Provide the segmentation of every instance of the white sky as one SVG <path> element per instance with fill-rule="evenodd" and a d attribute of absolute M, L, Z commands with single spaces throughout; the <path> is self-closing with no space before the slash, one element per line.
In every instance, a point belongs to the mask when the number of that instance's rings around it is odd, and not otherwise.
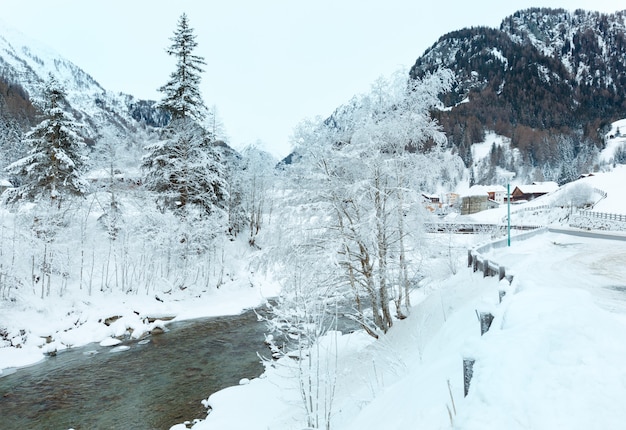
<path fill-rule="evenodd" d="M 205 57 L 208 65 L 201 84 L 206 105 L 215 105 L 226 127 L 232 146 L 239 148 L 260 140 L 265 148 L 280 157 L 287 155 L 290 149 L 289 138 L 294 126 L 304 118 L 329 115 L 338 106 L 357 94 L 367 91 L 371 83 L 381 75 L 387 76 L 400 68 L 408 68 L 443 34 L 466 27 L 481 26 L 498 27 L 503 19 L 518 10 L 536 6 L 595 10 L 610 12 L 626 9 L 622 0 L 559 0 L 498 2 L 479 0 L 470 2 L 458 0 L 421 2 L 414 0 L 227 0 L 0 0 L 0 16 L 5 23 L 46 44 L 90 74 L 106 89 L 128 93 L 140 98 L 159 99 L 158 88 L 165 83 L 174 67 L 173 61 L 165 52 L 180 15 L 186 12 L 199 44 L 196 53 Z"/>

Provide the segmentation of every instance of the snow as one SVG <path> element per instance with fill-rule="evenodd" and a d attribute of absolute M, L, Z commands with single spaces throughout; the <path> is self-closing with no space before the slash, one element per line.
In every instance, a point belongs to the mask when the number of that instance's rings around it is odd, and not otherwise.
<path fill-rule="evenodd" d="M 45 354 L 68 348 L 82 346 L 92 343 L 110 346 L 116 345 L 120 338 L 129 336 L 133 339 L 140 339 L 156 328 L 164 329 L 169 322 L 214 316 L 235 315 L 247 309 L 259 306 L 278 294 L 279 288 L 269 277 L 258 277 L 246 270 L 243 263 L 249 259 L 247 242 L 243 240 L 229 243 L 226 256 L 231 261 L 230 268 L 239 271 L 240 278 L 226 281 L 220 287 L 198 295 L 174 294 L 158 301 L 155 295 L 133 295 L 114 290 L 107 293 L 95 292 L 90 298 L 77 288 L 68 288 L 64 297 L 48 297 L 44 299 L 34 296 L 27 298 L 20 296 L 16 302 L 0 300 L 0 326 L 8 332 L 7 336 L 14 348 L 0 338 L 0 376 L 16 368 L 30 365 L 45 359 Z M 111 316 L 120 316 L 108 326 L 102 322 Z M 158 318 L 152 323 L 146 322 L 147 317 Z M 166 322 L 159 318 L 174 317 Z M 46 338 L 53 340 L 46 344 Z"/>
<path fill-rule="evenodd" d="M 462 197 L 469 196 L 481 196 L 488 195 L 490 192 L 498 194 L 506 193 L 506 188 L 500 185 L 474 185 L 461 195 Z"/>
<path fill-rule="evenodd" d="M 503 146 L 505 148 L 509 148 L 510 139 L 490 131 L 486 132 L 484 141 L 480 143 L 474 143 L 471 147 L 472 155 L 472 159 L 477 162 L 489 156 L 491 150 L 493 145 L 499 146 Z"/>
<path fill-rule="evenodd" d="M 597 296 L 603 285 L 620 282 L 626 286 L 626 268 L 610 269 L 608 263 L 599 268 L 597 264 L 608 259 L 623 261 L 626 256 L 626 242 L 602 241 L 545 232 L 525 241 L 516 242 L 508 251 L 497 250 L 486 256 L 498 258 L 516 273 L 512 285 L 463 268 L 459 274 L 428 284 L 428 291 L 407 320 L 398 321 L 390 333 L 378 341 L 368 340 L 361 332 L 339 336 L 338 375 L 332 428 L 347 430 L 390 428 L 411 428 L 417 423 L 424 429 L 451 428 L 451 418 L 455 428 L 473 430 L 488 428 L 524 429 L 555 429 L 620 428 L 626 417 L 621 401 L 626 394 L 626 367 L 622 364 L 626 351 L 626 295 L 609 291 Z M 287 365 L 279 362 L 267 368 L 263 377 L 252 380 L 249 385 L 232 387 L 212 395 L 207 402 L 213 409 L 206 419 L 192 427 L 196 430 L 225 429 L 303 429 L 302 414 L 296 383 Z M 462 360 L 467 357 L 475 359 L 474 374 L 467 397 L 463 397 Z M 489 309 L 496 315 L 490 330 L 481 338 L 475 311 Z M 508 290 L 502 303 L 498 305 L 498 289 Z M 568 267 L 566 272 L 557 267 Z"/>
<path fill-rule="evenodd" d="M 612 160 L 616 151 L 621 147 L 626 146 L 626 119 L 622 119 L 611 124 L 611 129 L 605 136 L 606 147 L 601 152 L 599 158 L 602 162 L 610 163 Z"/>
<path fill-rule="evenodd" d="M 626 367 L 623 363 L 626 347 L 626 241 L 583 237 L 545 231 L 524 240 L 513 240 L 511 247 L 485 250 L 486 257 L 506 266 L 514 276 L 512 284 L 461 268 L 457 274 L 430 279 L 415 293 L 413 310 L 409 318 L 397 322 L 388 334 L 376 341 L 364 337 L 362 332 L 335 336 L 338 342 L 336 395 L 333 407 L 332 428 L 345 430 L 418 427 L 426 429 L 453 428 L 471 430 L 490 428 L 523 429 L 555 429 L 622 428 L 626 415 L 621 401 L 626 395 Z M 247 384 L 229 388 L 212 395 L 204 402 L 213 408 L 207 419 L 192 426 L 197 430 L 224 429 L 304 429 L 302 407 L 293 374 L 281 360 L 265 367 L 267 372 Z M 612 172 L 583 179 L 603 189 L 612 190 L 622 184 L 626 166 L 620 166 Z M 468 397 L 463 396 L 462 358 L 473 358 L 475 362 Z M 495 317 L 490 330 L 481 337 L 476 314 L 478 310 L 490 310 Z M 624 209 L 620 193 L 608 192 L 606 207 L 615 210 Z M 506 292 L 501 304 L 498 299 L 500 289 Z M 546 195 L 545 201 L 556 198 Z M 502 209 L 490 211 L 502 214 Z"/>
<path fill-rule="evenodd" d="M 515 275 L 513 283 L 485 277 L 464 267 L 465 249 L 485 237 L 458 236 L 458 273 L 435 276 L 424 281 L 414 293 L 411 317 L 397 322 L 389 333 L 377 341 L 360 331 L 349 334 L 331 332 L 322 341 L 322 345 L 336 345 L 336 364 L 327 374 L 336 376 L 332 418 L 333 428 L 347 430 L 389 428 L 412 428 L 416 422 L 427 429 L 454 428 L 472 430 L 485 428 L 550 429 L 620 428 L 626 417 L 620 401 L 626 394 L 626 366 L 622 365 L 626 350 L 626 295 L 616 287 L 626 287 L 626 243 L 545 232 L 525 241 L 515 239 L 510 249 L 489 250 L 485 256 L 507 266 Z M 2 307 L 2 320 L 21 324 L 8 325 L 9 337 L 19 343 L 19 327 L 26 327 L 37 343 L 25 342 L 21 348 L 0 348 L 0 362 L 3 369 L 33 364 L 44 358 L 44 352 L 54 347 L 43 338 L 53 332 L 57 347 L 97 342 L 112 346 L 110 353 L 124 353 L 115 338 L 132 327 L 137 338 L 156 326 L 165 327 L 162 320 L 146 325 L 141 316 L 188 318 L 239 312 L 279 293 L 271 280 L 256 279 L 252 288 L 246 274 L 245 281 L 232 281 L 201 300 L 194 298 L 160 301 L 120 293 L 98 297 L 97 308 L 76 300 L 70 310 L 71 318 L 81 320 L 81 324 L 67 331 L 67 305 L 52 297 L 32 303 L 30 307 Z M 218 392 L 203 401 L 207 394 L 198 386 L 198 400 L 213 409 L 205 420 L 193 424 L 194 430 L 265 429 L 301 430 L 305 426 L 298 386 L 297 361 L 283 359 L 265 362 L 264 374 Z M 625 205 L 617 191 L 626 177 L 626 166 L 619 166 L 615 170 L 578 180 L 606 191 L 605 209 L 624 213 Z M 462 358 L 475 358 L 474 373 L 467 398 L 463 396 Z M 481 337 L 475 311 L 488 309 L 495 315 L 490 331 Z M 501 219 L 506 212 L 504 207 L 474 215 L 479 219 Z M 233 261 L 246 261 L 245 248 L 234 246 L 228 250 Z M 121 317 L 107 326 L 97 321 L 113 314 Z M 502 303 L 498 305 L 498 290 L 508 291 Z M 183 423 L 171 429 L 186 428 Z"/>
<path fill-rule="evenodd" d="M 548 193 L 556 191 L 559 187 L 556 182 L 549 181 L 547 182 L 536 182 L 532 184 L 520 185 L 516 187 L 525 194 Z"/>
<path fill-rule="evenodd" d="M 455 242 L 456 275 L 442 256 L 424 264 L 436 265 L 413 293 L 411 316 L 396 323 L 389 332 L 376 341 L 362 331 L 346 334 L 332 331 L 320 340 L 324 378 L 335 391 L 332 406 L 332 429 L 345 430 L 418 427 L 426 429 L 452 428 L 470 430 L 489 428 L 524 429 L 555 429 L 621 428 L 626 420 L 622 399 L 626 398 L 626 292 L 626 241 L 590 238 L 547 231 L 525 240 L 514 238 L 511 247 L 487 249 L 484 256 L 505 266 L 515 276 L 511 285 L 466 268 L 467 248 L 489 239 L 489 235 L 430 235 L 427 240 Z M 89 298 L 68 287 L 67 296 L 9 303 L 0 300 L 0 317 L 10 343 L 17 347 L 0 346 L 0 368 L 4 373 L 43 360 L 46 352 L 97 342 L 111 347 L 109 353 L 123 353 L 128 347 L 119 344 L 119 338 L 132 331 L 132 338 L 141 339 L 155 328 L 167 328 L 166 316 L 178 320 L 216 315 L 236 314 L 278 294 L 279 286 L 269 278 L 249 272 L 250 251 L 246 244 L 235 241 L 226 248 L 229 273 L 236 273 L 218 288 L 197 296 L 181 292 L 158 301 L 154 295 L 135 295 L 116 290 Z M 266 361 L 264 374 L 210 395 L 198 386 L 198 402 L 212 408 L 206 419 L 192 425 L 195 430 L 264 429 L 301 430 L 307 426 L 298 384 L 298 361 L 283 357 L 276 361 Z M 626 166 L 618 166 L 610 172 L 601 172 L 572 183 L 556 192 L 511 209 L 534 208 L 555 201 L 567 188 L 586 183 L 607 193 L 593 209 L 626 214 L 626 206 L 621 189 L 626 180 Z M 462 362 L 467 356 L 476 360 L 468 397 L 464 397 Z M 506 206 L 472 215 L 477 222 L 501 222 L 507 211 Z M 490 310 L 495 317 L 490 330 L 481 337 L 475 311 Z M 535 218 L 547 225 L 552 218 L 541 212 Z M 100 321 L 111 316 L 119 316 L 107 326 Z M 500 289 L 507 291 L 501 304 L 498 299 Z M 183 423 L 171 429 L 188 428 Z M 157 320 L 147 324 L 148 316 Z"/>
<path fill-rule="evenodd" d="M 491 54 L 497 59 L 502 62 L 505 70 L 508 68 L 508 60 L 503 54 L 500 50 L 495 47 L 491 49 Z"/>
<path fill-rule="evenodd" d="M 13 69 L 14 73 L 18 74 L 20 84 L 31 94 L 38 94 L 37 88 L 40 84 L 39 79 L 45 79 L 49 74 L 53 74 L 63 85 L 67 85 L 68 99 L 71 104 L 84 108 L 88 111 L 95 112 L 94 108 L 90 107 L 93 103 L 95 96 L 104 93 L 103 88 L 88 75 L 45 44 L 30 38 L 0 20 L 0 51 L 7 54 L 2 57 Z M 91 99 L 91 103 L 86 101 Z"/>
<path fill-rule="evenodd" d="M 122 342 L 120 339 L 115 338 L 111 337 L 112 338 L 107 338 L 101 341 L 99 344 L 104 347 L 109 346 L 113 346 L 117 345 Z"/>
<path fill-rule="evenodd" d="M 122 352 L 126 351 L 130 349 L 130 346 L 126 345 L 122 345 L 111 349 L 109 352 L 113 353 Z"/>
<path fill-rule="evenodd" d="M 575 183 L 583 183 L 599 189 L 607 193 L 607 198 L 599 201 L 594 207 L 594 211 L 610 213 L 626 214 L 626 198 L 624 198 L 624 184 L 626 184 L 626 165 L 617 165 L 611 172 L 601 172 L 593 173 L 593 176 L 589 176 L 585 178 L 580 179 Z"/>

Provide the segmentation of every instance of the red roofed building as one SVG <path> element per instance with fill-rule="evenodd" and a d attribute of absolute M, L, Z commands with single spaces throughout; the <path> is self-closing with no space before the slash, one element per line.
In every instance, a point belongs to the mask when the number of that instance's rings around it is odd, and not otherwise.
<path fill-rule="evenodd" d="M 511 201 L 520 201 L 524 200 L 529 201 L 541 196 L 557 190 L 559 187 L 556 182 L 533 182 L 533 184 L 527 185 L 520 185 L 515 187 L 511 194 Z"/>

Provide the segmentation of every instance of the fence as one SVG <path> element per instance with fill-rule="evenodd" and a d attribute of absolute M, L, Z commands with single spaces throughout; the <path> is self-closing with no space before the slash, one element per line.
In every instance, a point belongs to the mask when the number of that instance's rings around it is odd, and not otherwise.
<path fill-rule="evenodd" d="M 496 262 L 485 258 L 483 254 L 493 249 L 502 248 L 508 246 L 508 238 L 502 238 L 470 249 L 468 252 L 468 267 L 472 267 L 474 272 L 478 271 L 482 272 L 485 277 L 492 276 L 498 276 L 500 280 L 506 278 L 510 283 L 513 279 L 512 274 L 507 274 L 505 267 L 500 265 Z M 548 231 L 544 226 L 512 237 L 511 239 L 512 243 L 531 238 L 546 231 Z"/>
<path fill-rule="evenodd" d="M 601 199 L 598 200 L 595 204 L 596 204 L 601 200 L 607 197 L 608 193 L 602 190 L 597 188 L 593 188 L 593 191 L 601 195 Z"/>
<path fill-rule="evenodd" d="M 537 211 L 548 210 L 553 208 L 555 206 L 544 204 L 546 205 L 533 206 L 518 208 L 515 209 L 511 211 L 511 215 L 512 215 L 524 212 Z M 506 220 L 506 217 L 503 218 Z"/>
<path fill-rule="evenodd" d="M 556 207 L 563 207 L 557 204 L 551 203 L 553 204 L 548 204 L 518 208 L 512 209 L 511 211 L 511 215 L 518 214 L 525 212 L 542 211 L 550 210 Z M 592 188 L 593 191 L 601 197 L 590 206 L 595 207 L 599 202 L 607 197 L 608 193 L 603 190 L 596 188 Z M 567 205 L 571 209 L 577 209 L 577 208 Z M 502 222 L 506 222 L 506 217 L 504 217 Z M 587 212 L 583 210 L 579 210 L 579 212 Z M 560 191 L 560 189 L 556 191 Z"/>
<path fill-rule="evenodd" d="M 578 212 L 579 215 L 588 217 L 593 218 L 615 221 L 626 222 L 626 215 L 622 214 L 608 213 L 591 211 L 587 210 L 582 210 Z"/>

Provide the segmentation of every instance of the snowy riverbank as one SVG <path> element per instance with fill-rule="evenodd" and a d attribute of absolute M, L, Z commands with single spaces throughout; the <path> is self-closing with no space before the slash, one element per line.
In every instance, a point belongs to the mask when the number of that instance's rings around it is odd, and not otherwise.
<path fill-rule="evenodd" d="M 239 272 L 238 276 L 230 278 L 218 288 L 213 287 L 204 291 L 191 291 L 185 290 L 159 291 L 126 293 L 118 290 L 104 292 L 94 291 L 90 297 L 76 288 L 68 288 L 64 297 L 52 296 L 42 299 L 29 292 L 17 294 L 13 301 L 0 301 L 1 322 L 5 332 L 0 334 L 0 374 L 14 368 L 31 365 L 45 359 L 46 354 L 91 343 L 110 342 L 112 338 L 122 337 L 141 338 L 156 328 L 161 328 L 171 322 L 206 317 L 238 314 L 244 310 L 264 304 L 266 300 L 277 295 L 279 291 L 278 285 L 264 276 L 256 276 L 245 268 L 245 262 L 248 257 L 245 241 L 233 243 L 229 248 L 230 268 Z"/>

